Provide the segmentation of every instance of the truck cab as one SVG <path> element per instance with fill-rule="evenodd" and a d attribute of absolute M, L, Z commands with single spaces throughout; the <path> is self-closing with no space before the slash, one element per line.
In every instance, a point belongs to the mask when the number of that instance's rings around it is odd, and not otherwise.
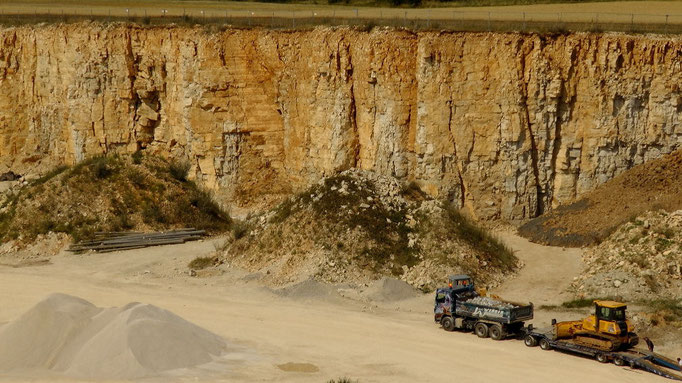
<path fill-rule="evenodd" d="M 454 305 L 458 299 L 470 298 L 478 295 L 473 281 L 471 277 L 465 274 L 458 275 L 452 275 L 448 277 L 448 288 L 439 288 L 436 292 L 434 312 L 434 318 L 437 323 L 440 323 L 440 321 L 443 316 L 454 315 L 455 308 Z"/>
<path fill-rule="evenodd" d="M 475 291 L 475 287 L 472 278 L 464 274 L 456 275 L 449 276 L 448 281 L 448 285 L 451 290 L 452 288 L 454 292 L 457 293 L 469 291 Z"/>

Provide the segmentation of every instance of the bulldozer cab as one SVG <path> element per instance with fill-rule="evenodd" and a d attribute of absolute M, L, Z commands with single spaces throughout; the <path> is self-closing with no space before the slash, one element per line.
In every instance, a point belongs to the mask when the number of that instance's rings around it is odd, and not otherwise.
<path fill-rule="evenodd" d="M 611 301 L 595 301 L 595 311 L 594 320 L 588 320 L 589 323 L 584 323 L 585 327 L 590 328 L 593 324 L 596 331 L 606 334 L 619 335 L 624 337 L 628 335 L 631 325 L 626 318 L 626 312 L 627 306 L 623 303 Z"/>
<path fill-rule="evenodd" d="M 623 303 L 611 301 L 595 301 L 595 315 L 598 320 L 619 322 L 620 321 L 626 321 L 626 313 L 627 305 Z"/>

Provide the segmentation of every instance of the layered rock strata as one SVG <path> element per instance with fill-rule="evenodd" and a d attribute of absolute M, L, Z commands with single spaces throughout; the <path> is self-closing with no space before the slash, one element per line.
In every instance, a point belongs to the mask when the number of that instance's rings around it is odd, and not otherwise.
<path fill-rule="evenodd" d="M 264 195 L 292 193 L 321 178 L 349 168 L 359 168 L 416 182 L 432 196 L 451 199 L 482 219 L 520 220 L 535 216 L 560 203 L 570 201 L 630 167 L 682 147 L 682 40 L 678 37 L 577 34 L 553 35 L 423 32 L 377 29 L 368 32 L 341 28 L 321 28 L 303 31 L 238 30 L 197 27 L 142 27 L 119 24 L 75 24 L 0 28 L 0 167 L 23 174 L 105 153 L 143 151 L 190 160 L 194 176 L 227 200 L 249 204 Z"/>

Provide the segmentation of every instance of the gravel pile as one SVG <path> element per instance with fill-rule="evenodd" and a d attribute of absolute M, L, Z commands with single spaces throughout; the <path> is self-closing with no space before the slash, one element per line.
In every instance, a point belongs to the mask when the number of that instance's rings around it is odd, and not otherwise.
<path fill-rule="evenodd" d="M 499 301 L 488 297 L 476 297 L 468 300 L 467 302 L 479 305 L 508 309 L 516 308 L 518 306 L 505 302 Z"/>
<path fill-rule="evenodd" d="M 682 209 L 669 213 L 662 210 L 643 214 L 620 227 L 598 246 L 584 252 L 585 273 L 572 284 L 578 293 L 588 296 L 612 296 L 632 300 L 658 298 L 663 295 L 677 296 L 682 290 Z"/>
<path fill-rule="evenodd" d="M 89 380 L 112 379 L 132 379 L 160 375 L 166 372 L 208 364 L 230 350 L 228 345 L 222 338 L 167 311 L 151 305 L 136 303 L 131 303 L 122 307 L 100 308 L 80 298 L 62 294 L 53 294 L 33 307 L 20 317 L 0 328 L 0 374 L 17 373 L 21 374 L 42 373 Z"/>

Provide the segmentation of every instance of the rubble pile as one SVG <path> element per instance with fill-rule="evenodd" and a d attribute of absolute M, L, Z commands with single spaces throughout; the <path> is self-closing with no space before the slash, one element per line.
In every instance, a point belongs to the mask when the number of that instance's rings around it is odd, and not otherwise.
<path fill-rule="evenodd" d="M 660 210 L 646 213 L 621 226 L 598 246 L 584 252 L 585 273 L 574 282 L 575 291 L 588 296 L 612 296 L 624 299 L 646 299 L 669 295 L 678 296 L 682 285 L 682 209 L 670 213 Z"/>
<path fill-rule="evenodd" d="M 512 309 L 518 307 L 510 303 L 497 300 L 489 297 L 484 297 L 480 296 L 468 300 L 467 302 L 483 306 L 488 306 L 497 308 Z"/>
<path fill-rule="evenodd" d="M 249 220 L 250 229 L 247 234 L 227 245 L 221 256 L 224 261 L 253 271 L 265 273 L 265 280 L 273 285 L 286 285 L 312 279 L 323 282 L 368 284 L 381 277 L 397 278 L 425 291 L 435 288 L 446 274 L 468 273 L 487 285 L 497 285 L 505 273 L 512 272 L 516 266 L 515 257 L 512 265 L 497 261 L 494 252 L 481 250 L 472 245 L 470 238 L 462 238 L 452 226 L 460 224 L 448 218 L 448 207 L 444 202 L 431 199 L 414 183 L 404 184 L 393 178 L 354 169 L 322 180 L 305 191 L 284 201 L 272 210 Z"/>

